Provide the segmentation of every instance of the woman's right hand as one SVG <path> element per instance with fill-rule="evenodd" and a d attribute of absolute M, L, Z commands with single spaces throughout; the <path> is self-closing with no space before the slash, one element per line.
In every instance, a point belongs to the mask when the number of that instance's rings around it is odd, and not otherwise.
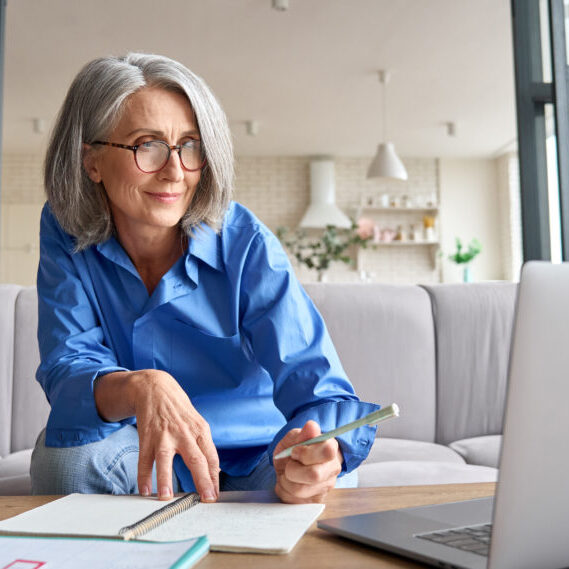
<path fill-rule="evenodd" d="M 152 487 L 152 469 L 155 461 L 156 465 L 158 496 L 161 500 L 173 498 L 172 481 L 173 460 L 175 454 L 179 454 L 191 472 L 196 489 L 203 501 L 210 502 L 217 500 L 219 489 L 219 461 L 208 423 L 194 408 L 189 398 L 174 378 L 166 372 L 158 370 L 142 370 L 133 372 L 115 372 L 98 378 L 95 389 L 95 398 L 99 414 L 106 420 L 115 421 L 136 415 L 139 440 L 138 484 L 140 495 L 150 495 Z"/>

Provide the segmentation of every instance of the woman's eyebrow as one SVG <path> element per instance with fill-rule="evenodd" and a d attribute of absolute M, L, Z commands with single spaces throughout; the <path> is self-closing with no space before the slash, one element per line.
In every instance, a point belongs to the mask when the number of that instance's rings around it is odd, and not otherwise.
<path fill-rule="evenodd" d="M 165 137 L 165 132 L 157 130 L 145 128 L 138 128 L 126 134 L 128 135 L 125 136 L 130 137 L 139 134 L 144 134 L 151 135 L 159 137 Z M 180 134 L 180 138 L 187 136 L 192 136 L 199 135 L 199 131 L 196 129 L 191 129 Z"/>

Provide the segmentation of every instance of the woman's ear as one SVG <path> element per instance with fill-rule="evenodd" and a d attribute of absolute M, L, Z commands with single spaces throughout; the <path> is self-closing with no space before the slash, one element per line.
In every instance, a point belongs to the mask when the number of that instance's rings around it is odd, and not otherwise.
<path fill-rule="evenodd" d="M 82 147 L 83 159 L 82 157 L 83 166 L 88 176 L 93 182 L 97 183 L 101 183 L 102 177 L 99 168 L 99 162 L 97 154 L 91 145 L 83 143 Z"/>

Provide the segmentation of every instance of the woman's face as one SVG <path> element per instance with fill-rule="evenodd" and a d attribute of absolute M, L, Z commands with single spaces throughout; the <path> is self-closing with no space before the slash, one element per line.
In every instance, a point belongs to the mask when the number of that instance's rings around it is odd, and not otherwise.
<path fill-rule="evenodd" d="M 120 237 L 156 236 L 169 233 L 178 223 L 189 207 L 200 178 L 200 170 L 190 172 L 182 168 L 179 155 L 175 150 L 171 152 L 169 160 L 162 170 L 154 173 L 144 173 L 136 165 L 132 151 L 120 148 L 95 145 L 87 148 L 83 165 L 93 182 L 102 182 L 107 194 L 114 222 Z M 119 123 L 105 141 L 133 146 L 153 140 L 165 141 L 170 145 L 177 145 L 192 139 L 200 139 L 195 116 L 187 98 L 181 94 L 157 88 L 146 87 L 136 92 L 128 98 Z"/>

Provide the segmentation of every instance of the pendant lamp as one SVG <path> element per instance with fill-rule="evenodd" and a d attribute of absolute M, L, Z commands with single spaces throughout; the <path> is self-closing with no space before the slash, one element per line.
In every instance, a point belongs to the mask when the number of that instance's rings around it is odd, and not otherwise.
<path fill-rule="evenodd" d="M 393 144 L 385 141 L 386 119 L 386 101 L 385 86 L 389 79 L 389 74 L 385 71 L 379 70 L 379 80 L 382 86 L 382 141 L 378 146 L 377 151 L 369 167 L 367 174 L 367 178 L 374 178 L 379 177 L 403 180 L 407 180 L 408 176 L 407 172 L 402 162 L 396 154 Z"/>

